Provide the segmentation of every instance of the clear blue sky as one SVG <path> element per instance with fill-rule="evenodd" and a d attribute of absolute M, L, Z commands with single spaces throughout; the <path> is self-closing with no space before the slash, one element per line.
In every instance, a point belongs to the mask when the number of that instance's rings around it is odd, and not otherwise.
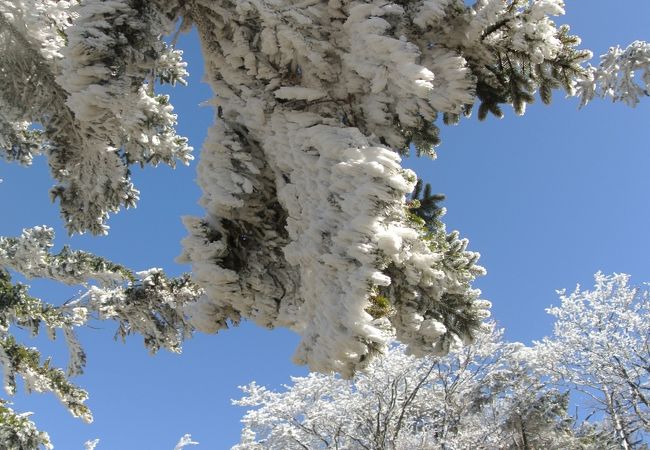
<path fill-rule="evenodd" d="M 630 273 L 636 283 L 650 280 L 650 201 L 650 140 L 648 136 L 650 98 L 635 109 L 600 99 L 578 112 L 576 99 L 566 99 L 558 92 L 551 107 L 533 104 L 523 118 L 506 109 L 506 119 L 466 120 L 456 127 L 443 127 L 438 160 L 407 160 L 435 190 L 447 194 L 447 225 L 470 239 L 470 247 L 482 254 L 481 262 L 489 273 L 476 284 L 493 303 L 493 315 L 506 329 L 507 338 L 528 343 L 550 332 L 552 324 L 543 310 L 557 299 L 554 289 L 590 285 L 594 271 Z M 237 387 L 253 380 L 274 387 L 290 382 L 290 376 L 306 374 L 305 369 L 290 363 L 298 338 L 285 330 L 265 331 L 247 323 L 215 336 L 199 335 L 186 343 L 181 356 L 163 352 L 150 358 L 138 337 L 129 338 L 126 345 L 113 342 L 113 324 L 105 323 L 79 334 L 89 356 L 87 372 L 76 381 L 89 390 L 96 423 L 87 426 L 70 417 L 51 395 L 17 396 L 15 409 L 36 411 L 33 420 L 50 433 L 57 450 L 82 450 L 85 439 L 101 438 L 98 450 L 171 450 L 180 436 L 187 432 L 203 444 L 196 449 L 224 450 L 238 441 L 242 410 L 230 405 L 230 399 L 240 397 Z M 4 212 L 0 225 L 0 235 L 19 235 L 21 228 L 48 223 L 58 231 L 57 247 L 64 244 L 94 252 L 136 269 L 160 267 L 175 275 L 189 269 L 173 263 L 185 234 L 180 215 L 203 215 L 196 203 L 201 193 L 194 182 L 195 164 L 172 171 L 166 167 L 134 169 L 134 179 L 142 195 L 137 209 L 122 212 L 110 219 L 111 233 L 106 237 L 78 236 L 68 239 L 62 227 L 57 207 L 49 203 L 48 191 L 52 183 L 43 160 L 39 159 L 28 169 L 0 162 L 0 197 Z M 636 39 L 650 40 L 650 3 L 646 0 L 609 1 L 593 0 L 589 2 L 567 2 L 567 16 L 558 22 L 572 24 L 572 29 L 595 54 L 602 54 L 613 44 L 626 45 Z M 212 119 L 211 109 L 197 106 L 212 95 L 201 81 L 202 64 L 194 35 L 186 35 L 179 41 L 190 64 L 190 87 L 173 90 L 173 102 L 180 117 L 180 131 L 189 137 L 197 155 Z M 56 304 L 64 301 L 77 292 L 49 283 L 33 281 L 33 292 Z M 34 339 L 34 344 L 55 352 L 55 362 L 65 366 L 66 358 L 63 342 L 49 343 Z"/>

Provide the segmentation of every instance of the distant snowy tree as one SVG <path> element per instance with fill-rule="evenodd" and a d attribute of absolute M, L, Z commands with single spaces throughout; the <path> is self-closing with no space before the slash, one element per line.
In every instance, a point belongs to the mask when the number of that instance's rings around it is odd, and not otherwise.
<path fill-rule="evenodd" d="M 233 403 L 249 408 L 242 421 L 244 425 L 236 450 L 277 448 L 296 449 L 509 449 L 576 449 L 591 450 L 646 449 L 650 426 L 650 290 L 647 285 L 635 287 L 629 285 L 629 276 L 624 274 L 607 276 L 597 273 L 594 290 L 560 291 L 561 305 L 547 309 L 556 319 L 553 334 L 530 347 L 502 341 L 502 332 L 490 325 L 469 345 L 457 348 L 447 356 L 416 358 L 406 355 L 404 346 L 395 346 L 349 381 L 335 375 L 311 374 L 307 377 L 295 378 L 282 392 L 274 392 L 253 383 L 242 388 L 245 396 Z M 570 398 L 576 408 L 576 417 L 568 414 Z"/>
<path fill-rule="evenodd" d="M 595 275 L 595 286 L 593 290 L 581 290 L 579 286 L 573 293 L 560 292 L 561 305 L 547 309 L 556 319 L 553 335 L 537 345 L 547 372 L 560 385 L 581 392 L 591 403 L 585 405 L 603 413 L 607 419 L 607 429 L 618 444 L 617 448 L 629 449 L 637 448 L 650 437 L 650 291 L 647 286 L 635 287 L 629 285 L 629 276 L 624 274 L 607 276 L 600 273 Z"/>
<path fill-rule="evenodd" d="M 183 339 L 189 336 L 192 330 L 183 313 L 184 305 L 195 301 L 203 292 L 186 276 L 170 280 L 158 269 L 134 273 L 124 267 L 90 254 L 65 248 L 56 254 L 51 253 L 53 231 L 44 226 L 25 230 L 18 238 L 0 238 L 0 366 L 5 391 L 12 396 L 16 391 L 16 380 L 19 376 L 28 392 L 52 392 L 73 415 L 89 423 L 93 416 L 85 403 L 88 393 L 70 381 L 70 377 L 81 374 L 86 363 L 86 355 L 75 335 L 75 329 L 86 324 L 90 319 L 111 320 L 118 323 L 117 336 L 124 338 L 127 334 L 137 333 L 143 335 L 145 344 L 153 353 L 163 347 L 178 353 Z M 25 414 L 17 414 L 0 399 L 0 449 L 33 450 L 41 444 L 47 448 L 50 444 L 47 434 L 38 431 Z M 56 306 L 29 295 L 27 285 L 12 281 L 9 270 L 28 278 L 45 278 L 71 285 L 81 285 L 87 291 L 75 300 Z M 44 329 L 52 340 L 61 332 L 71 354 L 66 371 L 53 366 L 49 359 L 43 361 L 37 348 L 25 346 L 15 335 L 16 327 L 26 329 L 35 335 Z"/>
<path fill-rule="evenodd" d="M 246 318 L 266 327 L 288 327 L 303 336 L 294 360 L 318 371 L 335 371 L 348 376 L 368 364 L 393 333 L 416 354 L 445 353 L 455 340 L 470 341 L 488 312 L 471 283 L 483 270 L 457 233 L 447 233 L 442 222 L 427 224 L 406 197 L 416 185 L 416 174 L 401 167 L 400 158 L 413 146 L 418 154 L 431 154 L 440 137 L 435 118 L 454 124 L 476 106 L 480 120 L 490 113 L 501 117 L 501 106 L 510 104 L 521 115 L 537 92 L 547 104 L 555 87 L 574 95 L 577 89 L 585 102 L 597 93 L 632 103 L 641 93 L 631 72 L 646 67 L 645 43 L 604 58 L 600 69 L 583 67 L 591 52 L 577 49 L 580 40 L 550 18 L 565 13 L 562 0 L 478 0 L 468 7 L 462 0 L 374 1 L 230 0 L 215 2 L 204 0 L 0 0 L 0 155 L 27 165 L 37 153 L 46 154 L 56 185 L 51 191 L 70 233 L 107 233 L 107 215 L 135 204 L 139 195 L 130 178 L 130 165 L 188 163 L 192 157 L 186 139 L 175 133 L 176 118 L 166 96 L 154 94 L 155 83 L 183 83 L 187 73 L 179 51 L 164 42 L 163 36 L 195 25 L 200 36 L 209 81 L 215 92 L 216 118 L 203 150 L 197 173 L 206 217 L 184 219 L 189 232 L 180 260 L 192 264 L 193 278 L 206 294 L 184 312 L 198 329 L 211 333 Z"/>
<path fill-rule="evenodd" d="M 394 346 L 383 359 L 377 359 L 351 380 L 313 373 L 306 377 L 293 379 L 283 392 L 270 391 L 253 383 L 243 388 L 245 396 L 233 403 L 250 408 L 243 419 L 241 442 L 233 449 L 322 449 L 326 448 L 387 450 L 392 449 L 521 449 L 544 448 L 556 449 L 579 448 L 579 440 L 573 435 L 572 420 L 567 414 L 568 396 L 557 391 L 545 383 L 536 371 L 533 350 L 516 343 L 502 342 L 502 333 L 491 324 L 485 332 L 478 335 L 474 343 L 444 357 L 415 358 L 406 355 L 404 346 Z"/>

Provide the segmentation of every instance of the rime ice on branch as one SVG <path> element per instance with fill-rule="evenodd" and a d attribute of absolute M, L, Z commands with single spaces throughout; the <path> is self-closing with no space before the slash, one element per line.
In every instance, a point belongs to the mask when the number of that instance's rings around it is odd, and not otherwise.
<path fill-rule="evenodd" d="M 207 217 L 185 219 L 190 232 L 181 261 L 192 262 L 194 275 L 207 294 L 191 313 L 197 328 L 212 332 L 245 316 L 263 326 L 288 326 L 303 337 L 294 359 L 317 371 L 336 371 L 348 376 L 367 364 L 373 352 L 384 350 L 387 337 L 394 332 L 413 354 L 444 353 L 455 340 L 471 340 L 489 306 L 469 284 L 483 270 L 475 264 L 478 255 L 465 251 L 466 241 L 445 232 L 443 225 L 429 229 L 411 210 L 405 199 L 415 186 L 416 174 L 401 167 L 399 154 L 408 153 L 409 144 L 414 143 L 419 154 L 432 154 L 439 135 L 433 123 L 439 113 L 454 123 L 478 101 L 480 118 L 488 112 L 500 115 L 499 104 L 513 104 L 520 114 L 538 89 L 549 102 L 551 89 L 563 85 L 568 89 L 589 52 L 574 50 L 580 40 L 569 35 L 566 27 L 557 28 L 548 16 L 564 13 L 562 1 L 480 1 L 470 8 L 455 0 L 397 2 L 361 1 L 193 1 L 185 2 L 186 15 L 199 29 L 209 80 L 215 92 L 218 117 L 203 150 L 198 173 Z"/>
<path fill-rule="evenodd" d="M 88 253 L 64 248 L 57 254 L 51 252 L 53 232 L 44 226 L 25 230 L 20 237 L 10 238 L 0 237 L 0 370 L 3 375 L 3 387 L 10 396 L 15 393 L 17 377 L 21 377 L 28 392 L 52 392 L 74 416 L 90 422 L 93 416 L 85 403 L 87 392 L 72 383 L 68 378 L 82 373 L 86 362 L 86 355 L 75 335 L 75 329 L 86 324 L 90 318 L 115 321 L 118 325 L 116 336 L 124 338 L 129 334 L 137 333 L 143 336 L 145 345 L 154 353 L 162 347 L 179 353 L 182 341 L 192 333 L 192 326 L 185 320 L 184 307 L 202 295 L 202 291 L 186 277 L 169 279 L 158 268 L 135 274 L 124 267 Z M 16 414 L 0 400 L 0 448 L 32 449 L 38 447 L 37 440 L 45 445 L 48 441 L 46 434 L 38 432 L 24 414 Z M 45 278 L 72 285 L 83 285 L 88 291 L 74 300 L 61 305 L 50 304 L 29 295 L 28 286 L 12 281 L 9 270 L 28 278 Z M 67 371 L 54 367 L 49 360 L 43 362 L 38 349 L 25 346 L 14 335 L 16 325 L 37 334 L 44 328 L 52 340 L 61 331 L 70 353 Z M 99 285 L 88 287 L 93 280 Z"/>
<path fill-rule="evenodd" d="M 635 41 L 624 50 L 619 47 L 611 47 L 607 54 L 601 56 L 601 61 L 598 67 L 589 67 L 585 75 L 579 78 L 576 83 L 577 93 L 581 98 L 581 106 L 586 106 L 595 96 L 602 97 L 611 97 L 612 101 L 622 101 L 633 107 L 637 105 L 640 97 L 650 95 L 650 44 L 642 41 Z"/>
<path fill-rule="evenodd" d="M 59 200 L 63 217 L 70 232 L 106 233 L 108 213 L 135 205 L 139 194 L 130 181 L 129 164 L 162 163 L 174 165 L 177 160 L 187 164 L 191 158 L 187 140 L 177 135 L 174 129 L 176 118 L 166 96 L 153 94 L 154 79 L 164 82 L 182 82 L 186 72 L 179 53 L 164 44 L 160 36 L 173 30 L 175 12 L 161 2 L 83 0 L 79 2 L 41 0 L 33 1 L 0 1 L 0 152 L 5 158 L 29 164 L 34 153 L 47 153 L 52 175 L 59 182 L 51 191 L 52 198 Z"/>

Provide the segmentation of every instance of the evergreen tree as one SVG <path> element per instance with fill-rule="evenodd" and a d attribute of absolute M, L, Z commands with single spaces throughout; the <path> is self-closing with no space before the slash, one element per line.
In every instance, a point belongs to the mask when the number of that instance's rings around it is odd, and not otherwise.
<path fill-rule="evenodd" d="M 471 342 L 489 311 L 471 282 L 484 271 L 476 263 L 478 255 L 466 250 L 467 242 L 437 223 L 437 200 L 424 192 L 419 209 L 410 208 L 407 198 L 416 185 L 417 175 L 401 166 L 401 158 L 413 145 L 418 155 L 431 154 L 439 141 L 438 116 L 453 124 L 477 105 L 479 118 L 501 114 L 506 103 L 522 114 L 537 92 L 548 103 L 555 88 L 582 95 L 584 102 L 599 94 L 632 103 L 647 90 L 648 77 L 636 78 L 631 73 L 648 72 L 647 44 L 636 43 L 626 51 L 613 51 L 597 69 L 583 66 L 591 53 L 578 48 L 579 39 L 551 19 L 564 13 L 562 0 L 479 0 L 468 6 L 462 0 L 376 1 L 175 0 L 0 0 L 0 153 L 5 159 L 28 165 L 36 154 L 45 154 L 57 184 L 51 191 L 70 233 L 106 233 L 108 214 L 136 204 L 138 193 L 130 178 L 131 165 L 187 163 L 192 157 L 187 141 L 173 130 L 177 120 L 167 97 L 154 93 L 155 83 L 183 83 L 186 71 L 179 52 L 162 37 L 194 25 L 200 34 L 209 83 L 215 91 L 216 116 L 197 167 L 205 218 L 185 218 L 188 233 L 180 261 L 191 263 L 193 281 L 168 282 L 159 272 L 98 281 L 121 284 L 107 295 L 116 300 L 139 294 L 136 311 L 116 310 L 116 318 L 133 328 L 132 314 L 143 314 L 151 325 L 160 314 L 170 313 L 176 324 L 212 333 L 244 318 L 266 327 L 288 327 L 303 336 L 294 360 L 315 370 L 351 376 L 384 350 L 393 333 L 414 354 L 444 353 L 458 341 Z M 166 294 L 185 295 L 188 284 L 191 298 L 181 312 L 158 309 Z M 154 345 L 177 342 L 155 328 L 138 329 Z M 153 283 L 156 306 L 149 305 L 148 283 Z M 67 275 L 46 270 L 45 275 L 65 282 Z M 92 307 L 98 291 L 92 289 L 86 299 Z M 13 255 L 2 266 L 16 267 Z"/>
<path fill-rule="evenodd" d="M 32 390 L 54 392 L 72 413 L 89 420 L 84 391 L 70 383 L 67 376 L 81 372 L 86 357 L 74 337 L 74 328 L 84 324 L 91 313 L 119 322 L 118 334 L 140 333 L 153 351 L 163 346 L 175 351 L 193 328 L 213 332 L 246 318 L 266 327 L 289 327 L 304 337 L 294 359 L 315 369 L 351 376 L 384 350 L 393 333 L 415 354 L 445 353 L 458 342 L 474 340 L 489 306 L 470 285 L 483 271 L 464 239 L 445 230 L 439 196 L 417 186 L 415 173 L 401 167 L 399 154 L 431 155 L 440 139 L 435 119 L 454 124 L 477 104 L 479 118 L 501 114 L 506 103 L 521 115 L 536 93 L 548 104 L 554 88 L 581 95 L 584 104 L 599 94 L 634 105 L 648 90 L 648 45 L 637 41 L 626 50 L 612 49 L 597 68 L 582 66 L 591 53 L 578 48 L 579 39 L 550 18 L 564 13 L 562 0 L 478 0 L 468 7 L 462 0 L 370 2 L 335 0 L 324 2 L 168 0 L 0 0 L 0 153 L 6 160 L 28 165 L 36 154 L 45 154 L 57 184 L 50 192 L 70 233 L 106 234 L 108 214 L 136 204 L 139 195 L 130 178 L 130 165 L 187 163 L 193 158 L 186 140 L 174 131 L 176 120 L 168 97 L 154 93 L 155 83 L 183 83 L 187 73 L 179 52 L 161 38 L 177 28 L 197 27 L 218 112 L 198 167 L 206 218 L 186 218 L 188 232 L 181 260 L 192 264 L 193 278 L 168 279 L 158 269 L 138 274 L 92 255 L 67 249 L 51 255 L 51 230 L 44 228 L 27 229 L 22 237 L 0 239 L 0 358 L 9 392 L 20 375 Z M 41 361 L 39 353 L 20 344 L 11 333 L 11 325 L 62 331 L 72 353 L 68 374 Z M 73 284 L 99 282 L 73 303 L 54 306 L 28 295 L 25 285 L 13 282 L 9 271 Z M 0 413 L 16 426 L 0 429 L 10 440 L 23 435 L 28 446 L 48 441 L 28 420 L 3 404 Z"/>

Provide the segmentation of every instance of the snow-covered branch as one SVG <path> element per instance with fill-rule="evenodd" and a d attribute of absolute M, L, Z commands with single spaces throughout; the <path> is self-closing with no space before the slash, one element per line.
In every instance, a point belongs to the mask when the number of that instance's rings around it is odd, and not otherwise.
<path fill-rule="evenodd" d="M 260 0 L 214 2 L 195 0 L 186 3 L 188 17 L 198 28 L 218 114 L 203 151 L 198 173 L 207 217 L 186 219 L 189 234 L 181 260 L 192 263 L 197 282 L 206 289 L 205 301 L 193 316 L 199 329 L 213 331 L 242 316 L 265 326 L 287 326 L 304 336 L 294 360 L 318 371 L 336 371 L 349 376 L 369 362 L 373 354 L 383 351 L 392 332 L 415 353 L 445 352 L 454 340 L 470 341 L 488 306 L 471 287 L 472 280 L 482 272 L 475 264 L 477 254 L 455 262 L 453 254 L 464 254 L 466 242 L 440 228 L 432 233 L 411 217 L 405 198 L 415 186 L 416 175 L 402 168 L 398 153 L 406 153 L 412 143 L 420 154 L 431 154 L 439 139 L 434 121 L 440 112 L 452 123 L 480 100 L 479 116 L 500 112 L 498 104 L 513 104 L 520 114 L 538 89 L 548 102 L 552 88 L 563 85 L 570 90 L 570 80 L 583 70 L 579 64 L 591 55 L 575 48 L 580 40 L 569 35 L 566 27 L 557 28 L 549 17 L 564 13 L 562 1 L 527 2 L 481 1 L 470 7 L 454 0 L 399 2 L 368 1 L 286 2 Z M 373 317 L 369 312 L 377 302 L 391 304 L 385 317 Z"/>
<path fill-rule="evenodd" d="M 619 46 L 610 48 L 608 52 L 601 56 L 601 61 L 598 67 L 589 67 L 583 77 L 579 77 L 576 81 L 576 90 L 581 99 L 581 106 L 585 106 L 595 97 L 610 98 L 614 101 L 622 101 L 634 108 L 639 102 L 641 97 L 647 97 L 650 93 L 650 44 L 642 41 L 635 41 L 623 50 Z"/>
<path fill-rule="evenodd" d="M 0 401 L 0 444 L 4 448 L 14 450 L 41 450 L 39 449 L 51 450 L 54 448 L 47 433 L 37 429 L 35 424 L 29 419 L 30 413 L 17 413 L 4 402 Z"/>
<path fill-rule="evenodd" d="M 15 392 L 16 378 L 21 377 L 28 391 L 54 393 L 72 414 L 88 422 L 92 421 L 92 415 L 85 403 L 88 393 L 70 382 L 69 377 L 82 373 L 86 362 L 86 355 L 75 334 L 75 329 L 86 324 L 90 318 L 115 321 L 118 325 L 117 335 L 123 338 L 130 334 L 141 334 L 149 351 L 156 352 L 162 347 L 174 352 L 180 352 L 182 342 L 192 333 L 193 328 L 186 320 L 185 309 L 204 293 L 186 276 L 170 279 L 159 269 L 134 273 L 122 266 L 88 253 L 65 248 L 56 254 L 50 252 L 54 235 L 51 229 L 44 227 L 26 229 L 18 238 L 0 238 L 0 364 L 4 377 L 4 388 L 10 395 Z M 38 349 L 25 346 L 17 340 L 12 329 L 13 325 L 25 328 L 36 334 L 44 328 L 53 340 L 60 329 L 70 353 L 67 371 L 51 366 L 49 360 L 42 362 Z M 46 278 L 73 285 L 83 285 L 88 291 L 74 300 L 60 305 L 49 304 L 30 295 L 26 285 L 12 281 L 8 269 L 30 277 Z M 16 426 L 22 424 L 18 415 L 14 421 Z M 101 283 L 96 286 L 90 285 L 93 280 Z"/>
<path fill-rule="evenodd" d="M 59 200 L 63 217 L 70 232 L 105 233 L 108 214 L 122 207 L 134 206 L 139 194 L 130 181 L 128 165 L 163 162 L 174 166 L 176 159 L 186 164 L 191 158 L 188 141 L 175 133 L 176 118 L 166 96 L 152 94 L 153 75 L 166 82 L 182 81 L 187 72 L 178 52 L 164 45 L 159 35 L 171 32 L 175 16 L 173 11 L 154 7 L 154 2 L 85 0 L 78 2 L 40 0 L 36 1 L 0 1 L 0 107 L 0 123 L 2 156 L 28 164 L 36 153 L 47 153 L 53 177 L 60 183 L 51 190 L 52 198 Z"/>

